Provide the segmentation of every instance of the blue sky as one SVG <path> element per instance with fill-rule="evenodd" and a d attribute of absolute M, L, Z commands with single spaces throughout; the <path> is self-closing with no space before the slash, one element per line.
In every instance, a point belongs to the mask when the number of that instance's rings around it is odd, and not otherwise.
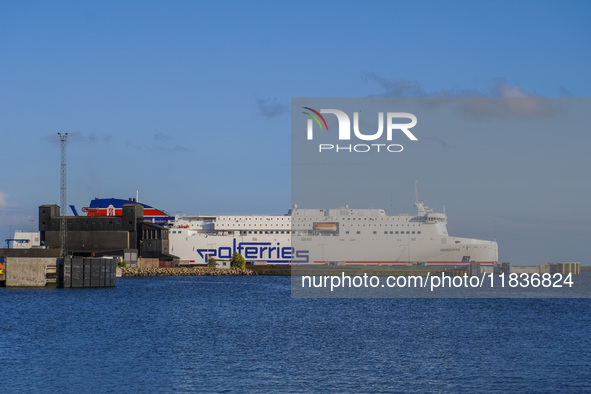
<path fill-rule="evenodd" d="M 92 197 L 132 197 L 138 189 L 142 201 L 174 213 L 284 213 L 290 205 L 290 97 L 362 97 L 374 95 L 420 95 L 444 92 L 459 95 L 501 95 L 506 92 L 544 96 L 590 96 L 591 80 L 587 75 L 590 62 L 588 17 L 591 6 L 586 2 L 507 1 L 493 2 L 330 2 L 132 2 L 30 2 L 0 1 L 0 134 L 1 152 L 0 191 L 0 238 L 5 239 L 11 229 L 37 228 L 37 205 L 59 202 L 59 147 L 54 138 L 57 132 L 72 133 L 68 148 L 68 203 L 86 207 Z M 541 150 L 550 148 L 551 139 L 537 142 Z M 588 180 L 581 179 L 583 192 L 589 194 Z M 591 142 L 589 135 L 581 135 L 581 144 Z"/>

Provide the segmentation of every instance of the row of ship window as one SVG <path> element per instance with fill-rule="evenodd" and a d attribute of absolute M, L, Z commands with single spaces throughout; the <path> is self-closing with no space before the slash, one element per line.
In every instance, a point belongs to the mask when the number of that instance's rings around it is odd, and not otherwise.
<path fill-rule="evenodd" d="M 229 220 L 237 221 L 244 220 L 249 220 L 247 221 L 254 220 L 271 220 L 271 219 L 264 217 L 258 217 L 254 218 L 246 217 L 244 218 L 241 217 L 237 218 L 218 218 L 218 221 Z M 285 219 L 289 220 L 291 218 L 284 217 L 276 217 L 272 219 L 275 220 L 287 220 Z"/>
<path fill-rule="evenodd" d="M 219 218 L 218 221 L 227 220 L 235 220 L 233 221 L 246 220 L 248 221 L 253 220 L 290 220 L 290 217 L 278 217 L 280 218 L 275 217 L 271 219 L 265 217 L 255 218 L 251 218 L 247 217 L 245 218 L 237 218 L 239 219 L 232 218 L 228 219 L 224 218 Z M 362 218 L 352 218 L 343 218 L 343 220 L 382 220 L 380 221 L 387 220 L 409 220 L 410 217 L 402 219 L 382 218 L 366 218 L 368 217 Z M 309 220 L 318 220 L 318 218 L 310 217 L 311 218 L 299 217 L 295 217 L 294 220 L 300 220 L 298 221 Z"/>
<path fill-rule="evenodd" d="M 240 231 L 241 236 L 242 235 L 253 234 L 288 234 L 295 231 L 285 230 L 281 230 L 283 231 Z M 384 231 L 384 234 L 405 234 L 405 231 Z M 406 231 L 406 234 L 421 234 L 421 231 Z M 174 231 L 173 229 L 172 233 L 174 234 L 178 233 L 180 234 L 181 233 L 180 229 L 179 231 Z M 345 230 L 345 234 L 349 234 L 350 232 Z M 362 233 L 360 231 L 356 231 L 357 235 L 358 234 Z M 377 231 L 373 231 L 373 234 L 377 234 Z"/>
<path fill-rule="evenodd" d="M 398 227 L 398 226 L 402 227 L 407 226 L 405 227 L 415 226 L 415 224 L 408 224 L 404 225 L 404 224 L 399 225 L 397 224 L 394 226 Z M 385 224 L 384 227 L 394 227 L 393 223 L 389 225 Z M 360 224 L 355 225 L 358 227 L 362 226 L 365 227 L 366 225 L 364 224 L 362 225 Z M 351 227 L 356 226 L 353 224 L 352 225 L 348 225 L 346 226 Z M 374 223 L 373 227 L 377 227 L 379 225 L 375 224 Z M 368 227 L 372 227 L 371 223 L 367 225 Z M 380 227 L 382 227 L 382 224 L 379 224 Z M 343 226 L 345 226 L 344 224 Z M 420 226 L 419 224 L 418 226 Z"/>
<path fill-rule="evenodd" d="M 274 226 L 289 226 L 289 224 L 274 224 L 268 225 L 270 224 L 264 224 L 265 227 Z M 229 227 L 236 227 L 236 224 L 228 224 L 227 226 Z M 226 226 L 226 225 L 227 224 L 219 224 L 220 227 Z M 258 226 L 258 224 L 253 224 L 250 226 Z M 260 223 L 260 227 L 263 227 L 262 223 L 261 225 Z"/>
<path fill-rule="evenodd" d="M 269 225 L 270 224 L 264 224 L 264 227 L 282 226 L 282 225 L 277 224 L 273 224 Z M 229 227 L 236 227 L 236 225 L 234 224 L 228 224 L 227 226 Z M 407 228 L 409 226 L 415 226 L 415 224 L 406 224 Z M 395 225 L 391 224 L 389 225 L 383 225 L 387 227 L 389 226 L 392 227 Z M 226 225 L 227 224 L 219 224 L 220 227 L 226 226 Z M 396 224 L 396 226 L 404 226 L 403 224 L 401 225 Z M 257 224 L 253 224 L 252 226 L 257 226 Z M 359 223 L 357 226 L 361 226 Z M 364 228 L 366 225 L 364 224 L 363 224 Z M 383 224 L 378 225 L 381 227 L 382 225 Z M 263 227 L 262 223 L 260 226 Z M 376 226 L 377 226 L 377 224 L 373 225 Z M 369 226 L 371 226 L 372 225 L 367 225 Z"/>
<path fill-rule="evenodd" d="M 395 221 L 407 221 L 411 220 L 411 217 L 397 218 L 366 218 L 368 217 L 362 218 L 352 218 L 348 217 L 350 218 L 343 218 L 340 220 L 359 220 L 359 221 L 363 220 L 368 221 L 366 220 L 373 221 Z M 300 217 L 293 219 L 299 221 L 315 220 L 319 220 L 319 218 L 298 218 Z M 333 219 L 330 217 L 328 217 L 328 221 L 329 220 Z M 339 219 L 335 219 L 333 220 L 337 220 Z"/>
<path fill-rule="evenodd" d="M 292 232 L 292 231 L 287 230 L 279 231 L 281 230 L 277 230 L 275 231 L 240 231 L 241 236 L 242 235 L 253 234 L 288 234 Z M 181 230 L 177 231 L 173 230 L 172 233 L 177 234 L 175 233 L 181 234 Z"/>
<path fill-rule="evenodd" d="M 359 220 L 382 221 L 402 220 L 407 221 L 411 219 L 409 218 L 400 219 L 380 218 L 343 218 L 343 220 Z M 300 217 L 293 219 L 299 221 L 318 220 L 318 218 L 298 218 Z M 281 217 L 280 220 L 289 220 L 290 218 Z M 271 219 L 262 218 L 258 219 L 257 217 L 258 220 L 269 220 Z M 244 218 L 244 220 L 249 220 L 250 222 L 251 218 Z M 238 219 L 235 219 L 234 222 L 239 221 Z M 277 221 L 277 218 L 272 219 Z M 224 225 L 225 224 L 220 223 L 220 225 Z"/>
<path fill-rule="evenodd" d="M 368 217 L 360 218 L 352 218 L 342 218 L 342 220 L 359 220 L 382 221 L 386 220 L 387 221 L 398 220 L 396 221 L 402 220 L 407 221 L 411 219 L 411 217 L 397 218 L 366 218 Z M 257 218 L 251 218 L 247 217 L 245 218 L 233 219 L 228 219 L 222 218 L 218 219 L 219 221 L 228 220 L 233 220 L 234 222 L 242 220 L 248 220 L 246 221 L 256 220 L 254 221 L 261 220 L 259 221 L 266 220 L 290 220 L 290 217 L 282 217 L 270 219 L 265 217 Z M 317 220 L 320 218 L 309 218 L 295 217 L 294 220 L 301 221 L 313 220 Z M 428 219 L 434 219 L 433 217 Z"/>
<path fill-rule="evenodd" d="M 284 231 L 240 231 L 241 236 L 242 235 L 253 234 L 288 234 L 292 232 L 288 230 Z"/>
<path fill-rule="evenodd" d="M 384 231 L 384 234 L 405 234 L 405 232 L 403 231 Z M 406 231 L 406 234 L 421 234 L 421 231 Z M 361 233 L 360 231 L 356 231 L 356 234 L 360 234 Z M 373 231 L 373 234 L 377 234 L 377 231 Z M 344 233 L 349 234 L 349 230 Z"/>

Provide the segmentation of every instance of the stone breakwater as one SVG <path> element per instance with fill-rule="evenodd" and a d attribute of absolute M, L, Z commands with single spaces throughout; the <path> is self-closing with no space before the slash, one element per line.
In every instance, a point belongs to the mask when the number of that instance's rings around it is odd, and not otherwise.
<path fill-rule="evenodd" d="M 152 277 L 175 276 L 233 276 L 256 275 L 256 273 L 250 270 L 237 268 L 225 269 L 202 267 L 183 267 L 161 268 L 143 268 L 121 267 L 122 277 Z"/>

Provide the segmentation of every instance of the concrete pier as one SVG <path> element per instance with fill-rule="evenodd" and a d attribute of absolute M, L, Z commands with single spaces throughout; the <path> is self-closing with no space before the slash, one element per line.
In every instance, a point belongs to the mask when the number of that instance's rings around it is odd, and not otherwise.
<path fill-rule="evenodd" d="M 43 287 L 49 284 L 56 283 L 55 277 L 56 271 L 56 258 L 15 257 L 7 257 L 5 264 L 5 277 L 6 287 Z"/>
<path fill-rule="evenodd" d="M 7 257 L 4 262 L 5 282 L 5 287 L 38 287 L 55 286 L 68 288 L 73 287 L 111 287 L 116 285 L 116 275 L 117 261 L 113 259 L 72 257 L 61 258 L 47 257 Z"/>
<path fill-rule="evenodd" d="M 115 259 L 98 258 L 68 257 L 58 261 L 59 283 L 59 287 L 70 288 L 105 287 L 114 287 L 116 283 L 116 273 L 117 263 Z"/>
<path fill-rule="evenodd" d="M 581 266 L 580 262 L 557 262 L 555 263 L 548 263 L 535 266 L 513 266 L 511 269 L 511 273 L 515 273 L 520 274 L 524 273 L 529 274 L 554 274 L 559 273 L 563 275 L 573 274 L 574 275 L 579 275 L 581 272 Z"/>

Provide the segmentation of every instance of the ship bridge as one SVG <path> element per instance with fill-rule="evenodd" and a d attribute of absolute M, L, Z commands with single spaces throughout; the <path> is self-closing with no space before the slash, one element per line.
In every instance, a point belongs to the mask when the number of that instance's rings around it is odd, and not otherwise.
<path fill-rule="evenodd" d="M 447 216 L 443 213 L 436 213 L 430 208 L 425 205 L 423 201 L 418 201 L 414 203 L 417 208 L 417 219 L 427 224 L 443 223 L 443 224 L 447 223 Z"/>

